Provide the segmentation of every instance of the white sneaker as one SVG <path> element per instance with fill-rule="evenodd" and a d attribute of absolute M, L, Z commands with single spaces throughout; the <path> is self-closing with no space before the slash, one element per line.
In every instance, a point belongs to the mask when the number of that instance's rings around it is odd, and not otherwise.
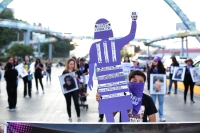
<path fill-rule="evenodd" d="M 14 112 L 16 110 L 14 109 L 9 109 L 10 112 Z"/>
<path fill-rule="evenodd" d="M 72 118 L 69 118 L 68 121 L 71 122 L 72 122 Z"/>
<path fill-rule="evenodd" d="M 43 89 L 43 94 L 45 94 L 44 90 Z"/>
<path fill-rule="evenodd" d="M 160 118 L 160 122 L 166 122 L 166 119 L 164 118 Z"/>
<path fill-rule="evenodd" d="M 9 105 L 7 105 L 6 108 L 9 108 Z"/>
<path fill-rule="evenodd" d="M 82 119 L 78 118 L 78 122 L 81 122 L 81 120 Z"/>
<path fill-rule="evenodd" d="M 39 94 L 39 91 L 37 89 L 36 94 Z"/>

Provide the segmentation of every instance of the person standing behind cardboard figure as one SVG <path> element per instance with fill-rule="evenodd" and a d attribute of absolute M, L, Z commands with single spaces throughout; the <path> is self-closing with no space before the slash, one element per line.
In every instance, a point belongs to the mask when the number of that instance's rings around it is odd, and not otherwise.
<path fill-rule="evenodd" d="M 121 65 L 120 52 L 122 48 L 132 40 L 135 38 L 136 28 L 137 13 L 136 12 L 132 12 L 131 16 L 132 20 L 131 30 L 129 34 L 127 36 L 120 39 L 113 40 L 109 40 L 109 38 L 113 37 L 113 33 L 110 22 L 104 18 L 100 19 L 96 22 L 95 27 L 94 39 L 101 39 L 101 41 L 97 42 L 96 42 L 91 46 L 90 51 L 90 62 L 89 73 L 90 77 L 89 78 L 88 86 L 91 90 L 93 87 L 93 78 L 95 63 L 97 68 L 98 84 L 98 91 L 101 96 L 102 100 L 99 101 L 99 114 L 105 114 L 107 122 L 114 122 L 113 112 L 120 111 L 122 115 L 122 121 L 124 122 L 128 122 L 129 120 L 128 116 L 127 111 L 128 110 L 132 108 L 132 106 L 130 98 L 130 93 L 123 72 Z M 106 91 L 105 87 L 106 88 L 110 88 L 113 90 L 109 91 Z"/>

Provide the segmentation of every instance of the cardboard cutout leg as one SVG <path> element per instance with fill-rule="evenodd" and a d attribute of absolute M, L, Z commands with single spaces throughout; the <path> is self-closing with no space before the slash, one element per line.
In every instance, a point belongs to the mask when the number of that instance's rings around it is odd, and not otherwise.
<path fill-rule="evenodd" d="M 129 119 L 127 111 L 125 110 L 126 111 L 121 111 L 121 121 L 124 122 L 129 122 Z"/>
<path fill-rule="evenodd" d="M 113 113 L 107 113 L 106 115 L 105 113 L 106 119 L 106 121 L 109 122 L 114 122 L 114 118 Z"/>

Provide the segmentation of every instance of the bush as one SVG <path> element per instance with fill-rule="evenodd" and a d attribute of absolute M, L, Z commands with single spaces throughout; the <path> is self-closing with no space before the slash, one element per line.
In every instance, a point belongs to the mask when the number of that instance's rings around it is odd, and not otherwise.
<path fill-rule="evenodd" d="M 2 57 L 0 57 L 0 62 L 7 62 L 8 60 L 8 58 Z"/>
<path fill-rule="evenodd" d="M 19 44 L 14 44 L 8 51 L 9 56 L 13 56 L 13 57 L 17 56 L 24 57 L 27 55 L 32 56 L 34 51 L 34 50 L 33 46 L 29 45 Z"/>

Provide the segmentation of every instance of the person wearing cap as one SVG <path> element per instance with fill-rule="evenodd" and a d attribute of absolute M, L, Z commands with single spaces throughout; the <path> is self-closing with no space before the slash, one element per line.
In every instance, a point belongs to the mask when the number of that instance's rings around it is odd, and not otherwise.
<path fill-rule="evenodd" d="M 166 71 L 164 67 L 160 57 L 159 56 L 155 56 L 152 63 L 151 67 L 149 71 L 148 80 L 148 89 L 150 92 L 150 83 L 151 79 L 150 75 L 153 74 L 166 74 Z M 151 98 L 152 98 L 156 106 L 156 97 L 158 97 L 159 107 L 158 111 L 159 113 L 159 117 L 161 122 L 165 122 L 166 120 L 164 116 L 163 110 L 164 98 L 164 94 L 151 94 Z"/>
<path fill-rule="evenodd" d="M 194 91 L 193 91 L 195 83 L 193 82 L 190 71 L 191 68 L 194 67 L 193 62 L 194 61 L 190 58 L 189 58 L 185 60 L 185 64 L 186 62 L 187 66 L 185 66 L 186 68 L 185 76 L 183 81 L 184 87 L 184 103 L 186 103 L 186 101 L 188 89 L 190 86 L 190 97 L 191 103 L 195 103 L 193 99 L 193 97 Z"/>
<path fill-rule="evenodd" d="M 177 94 L 177 81 L 176 80 L 172 80 L 173 73 L 171 73 L 171 69 L 170 71 L 170 73 L 169 80 L 170 78 L 169 90 L 167 94 L 170 94 L 171 92 L 172 85 L 174 82 L 175 88 L 174 94 Z M 170 69 L 172 68 L 175 67 L 179 67 L 179 63 L 177 61 L 175 56 L 173 56 L 169 59 L 172 59 L 172 64 L 170 65 Z"/>
<path fill-rule="evenodd" d="M 131 71 L 136 70 L 141 70 L 143 69 L 139 66 L 139 62 L 136 60 L 131 61 L 133 62 L 133 66 L 130 67 Z"/>

